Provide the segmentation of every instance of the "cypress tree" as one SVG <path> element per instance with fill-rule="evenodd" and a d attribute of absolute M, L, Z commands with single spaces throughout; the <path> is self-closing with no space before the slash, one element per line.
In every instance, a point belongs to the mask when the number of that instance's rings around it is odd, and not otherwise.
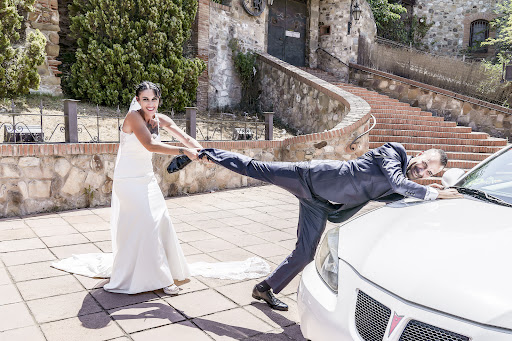
<path fill-rule="evenodd" d="M 195 99 L 198 75 L 206 68 L 204 62 L 198 59 L 188 59 L 183 57 L 183 45 L 190 33 L 197 9 L 197 0 L 74 0 L 70 8 L 71 30 L 77 39 L 76 62 L 72 65 L 69 78 L 65 80 L 76 98 L 89 100 L 95 103 L 108 105 L 129 104 L 134 94 L 134 87 L 145 79 L 161 85 L 164 106 L 181 109 Z"/>

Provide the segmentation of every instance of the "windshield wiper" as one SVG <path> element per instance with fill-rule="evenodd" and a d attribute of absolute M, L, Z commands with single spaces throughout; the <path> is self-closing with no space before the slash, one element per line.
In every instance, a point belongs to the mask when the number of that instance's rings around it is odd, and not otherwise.
<path fill-rule="evenodd" d="M 462 187 L 454 186 L 450 188 L 455 188 L 459 193 L 469 195 L 478 199 L 489 202 L 505 206 L 512 207 L 512 204 L 509 203 L 503 200 L 489 194 L 484 191 L 480 190 Z"/>

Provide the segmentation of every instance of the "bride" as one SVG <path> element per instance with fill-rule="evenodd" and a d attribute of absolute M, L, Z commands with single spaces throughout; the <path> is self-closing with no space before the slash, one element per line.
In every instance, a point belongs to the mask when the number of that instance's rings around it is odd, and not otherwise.
<path fill-rule="evenodd" d="M 112 254 L 94 254 L 76 255 L 52 264 L 53 267 L 70 272 L 92 277 L 110 277 L 110 281 L 103 287 L 107 291 L 118 293 L 132 294 L 160 289 L 170 295 L 177 295 L 180 289 L 174 284 L 175 280 L 181 281 L 192 275 L 232 279 L 239 279 L 259 277 L 267 274 L 270 269 L 268 264 L 259 258 L 251 258 L 243 262 L 217 263 L 196 263 L 188 266 L 171 221 L 165 201 L 154 174 L 152 162 L 152 153 L 157 153 L 173 155 L 184 154 L 192 160 L 197 160 L 198 150 L 203 147 L 194 139 L 181 130 L 167 115 L 157 113 L 161 92 L 157 85 L 146 81 L 136 86 L 136 95 L 122 125 L 120 143 L 114 173 L 111 207 L 111 216 Z M 160 142 L 160 128 L 165 128 L 186 147 L 173 146 Z"/>

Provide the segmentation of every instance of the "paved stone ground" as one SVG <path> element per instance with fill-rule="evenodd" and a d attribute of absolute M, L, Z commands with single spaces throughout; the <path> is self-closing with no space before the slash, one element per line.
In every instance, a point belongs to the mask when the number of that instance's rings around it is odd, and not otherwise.
<path fill-rule="evenodd" d="M 52 262 L 76 254 L 111 251 L 109 224 L 110 208 L 93 208 L 27 217 L 22 219 L 0 220 L 0 340 L 31 340 L 29 341 L 80 340 L 153 340 L 259 340 L 304 340 L 300 331 L 296 300 L 296 292 L 299 276 L 277 296 L 291 307 L 288 312 L 275 312 L 266 305 L 253 300 L 250 293 L 257 280 L 233 281 L 196 277 L 178 285 L 183 289 L 177 297 L 166 296 L 161 290 L 134 295 L 112 294 L 101 289 L 105 281 L 71 274 L 49 267 Z M 170 199 L 166 200 L 173 222 L 188 262 L 206 261 L 210 262 L 243 260 L 256 255 L 265 258 L 274 269 L 295 246 L 298 203 L 296 198 L 276 186 L 260 186 Z M 336 226 L 330 223 L 326 229 Z"/>

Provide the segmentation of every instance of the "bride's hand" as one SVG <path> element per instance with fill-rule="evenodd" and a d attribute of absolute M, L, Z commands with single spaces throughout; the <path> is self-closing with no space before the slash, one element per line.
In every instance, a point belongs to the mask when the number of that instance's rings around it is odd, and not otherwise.
<path fill-rule="evenodd" d="M 197 160 L 198 158 L 198 150 L 200 149 L 189 148 L 185 148 L 187 149 L 183 149 L 185 155 L 191 159 L 192 160 Z"/>

